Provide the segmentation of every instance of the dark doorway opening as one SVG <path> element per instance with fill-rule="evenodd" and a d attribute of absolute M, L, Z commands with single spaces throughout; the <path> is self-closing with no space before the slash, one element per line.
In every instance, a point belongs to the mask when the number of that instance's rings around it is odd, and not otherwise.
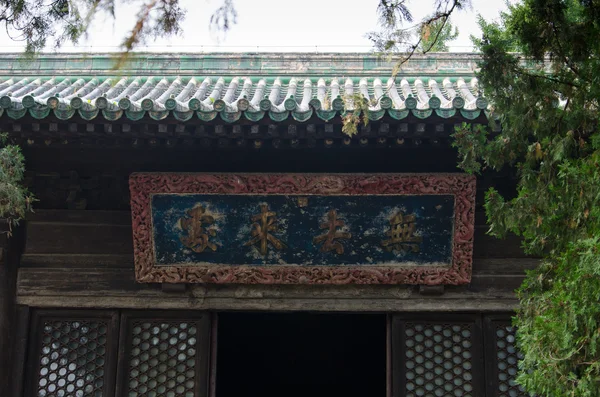
<path fill-rule="evenodd" d="M 312 314 L 219 313 L 218 329 L 217 382 L 216 397 L 262 396 L 313 397 L 357 396 L 384 397 L 386 389 L 386 315 L 356 314 Z"/>

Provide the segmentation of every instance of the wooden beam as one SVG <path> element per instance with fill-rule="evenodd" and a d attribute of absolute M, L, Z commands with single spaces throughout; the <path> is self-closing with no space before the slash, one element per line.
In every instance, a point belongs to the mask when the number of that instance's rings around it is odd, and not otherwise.
<path fill-rule="evenodd" d="M 420 285 L 419 287 L 419 291 L 421 295 L 430 296 L 440 296 L 444 294 L 444 285 L 437 285 L 433 286 L 429 285 Z"/>
<path fill-rule="evenodd" d="M 43 307 L 90 307 L 107 308 L 221 310 L 345 311 L 360 312 L 365 311 L 384 312 L 407 311 L 511 311 L 517 306 L 517 300 L 512 290 L 521 283 L 523 276 L 510 275 L 502 276 L 486 276 L 474 275 L 472 285 L 446 288 L 444 296 L 422 296 L 416 287 L 400 285 L 358 285 L 352 286 L 292 285 L 189 285 L 185 291 L 164 293 L 159 284 L 143 284 L 135 282 L 133 269 L 97 268 L 21 268 L 19 274 L 17 300 L 19 304 Z"/>

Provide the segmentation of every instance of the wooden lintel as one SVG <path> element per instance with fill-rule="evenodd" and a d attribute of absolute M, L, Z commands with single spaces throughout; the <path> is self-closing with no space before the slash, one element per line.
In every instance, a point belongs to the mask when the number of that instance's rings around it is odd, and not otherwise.
<path fill-rule="evenodd" d="M 444 285 L 420 285 L 419 287 L 419 291 L 421 295 L 432 296 L 439 296 L 444 294 Z"/>
<path fill-rule="evenodd" d="M 170 293 L 176 293 L 185 292 L 186 288 L 187 285 L 182 283 L 161 283 L 161 288 L 163 292 Z"/>

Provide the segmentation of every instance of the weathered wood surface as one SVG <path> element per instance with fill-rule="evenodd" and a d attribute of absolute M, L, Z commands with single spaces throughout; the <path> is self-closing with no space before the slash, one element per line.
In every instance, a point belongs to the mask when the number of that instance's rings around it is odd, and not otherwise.
<path fill-rule="evenodd" d="M 517 304 L 511 291 L 490 289 L 481 292 L 465 290 L 448 290 L 441 296 L 431 297 L 420 295 L 417 288 L 386 286 L 374 289 L 363 287 L 330 287 L 286 286 L 194 286 L 181 293 L 166 293 L 156 286 L 136 284 L 128 272 L 119 270 L 82 273 L 83 269 L 69 269 L 70 275 L 65 271 L 54 270 L 30 274 L 29 268 L 20 279 L 19 302 L 26 305 L 52 307 L 72 307 L 161 309 L 236 310 L 290 310 L 391 312 L 396 311 L 511 311 Z M 63 288 L 52 288 L 32 280 L 43 276 L 48 283 L 61 283 Z M 115 278 L 120 281 L 120 286 L 115 285 Z"/>
<path fill-rule="evenodd" d="M 6 220 L 0 220 L 0 396 L 4 396 L 3 392 L 9 392 L 11 385 L 11 379 L 17 371 L 15 365 L 4 365 L 3 363 L 13 363 L 12 349 L 17 335 L 15 331 L 14 323 L 16 318 L 15 291 L 16 293 L 17 263 L 21 247 L 22 229 L 13 229 L 13 235 L 10 239 L 8 235 L 9 228 Z"/>
<path fill-rule="evenodd" d="M 486 227 L 480 224 L 476 228 L 473 279 L 471 284 L 461 287 L 446 287 L 442 296 L 425 296 L 419 293 L 418 287 L 400 286 L 343 286 L 209 285 L 193 285 L 180 292 L 166 292 L 158 285 L 136 283 L 134 277 L 130 212 L 102 211 L 49 211 L 39 211 L 27 221 L 27 244 L 21 260 L 17 286 L 17 302 L 24 305 L 44 307 L 150 308 L 173 309 L 246 310 L 321 310 L 344 311 L 505 311 L 514 309 L 516 301 L 513 291 L 521 284 L 525 270 L 536 266 L 538 259 L 524 256 L 518 239 L 514 237 L 498 240 L 485 235 Z"/>
<path fill-rule="evenodd" d="M 11 326 L 13 317 L 14 290 L 12 286 L 12 276 L 9 262 L 7 258 L 7 238 L 5 232 L 0 234 L 0 360 L 3 362 L 9 362 L 11 355 Z M 8 384 L 10 377 L 10 367 L 5 365 L 0 365 L 0 389 Z"/>
<path fill-rule="evenodd" d="M 15 337 L 12 346 L 13 350 L 13 354 L 10 361 L 12 365 L 11 384 L 12 391 L 11 396 L 22 396 L 23 394 L 24 382 L 23 382 L 25 371 L 28 335 L 29 335 L 30 312 L 30 308 L 26 306 L 18 306 L 16 313 L 16 320 L 13 327 Z"/>

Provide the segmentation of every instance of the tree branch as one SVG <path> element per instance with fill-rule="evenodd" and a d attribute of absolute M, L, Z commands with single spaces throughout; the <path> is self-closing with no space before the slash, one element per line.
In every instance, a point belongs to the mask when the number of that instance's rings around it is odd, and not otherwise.
<path fill-rule="evenodd" d="M 433 16 L 426 21 L 425 21 L 419 26 L 428 26 L 437 21 L 443 19 L 443 23 L 439 30 L 438 30 L 434 39 L 431 43 L 428 48 L 423 51 L 423 55 L 429 52 L 437 42 L 441 33 L 449 18 L 456 8 L 460 0 L 452 0 L 452 6 L 448 11 L 448 9 L 442 13 L 438 13 Z M 396 77 L 402 65 L 412 58 L 422 40 L 420 35 L 417 43 L 411 46 L 411 51 L 402 59 L 395 65 L 392 74 L 392 78 Z"/>

